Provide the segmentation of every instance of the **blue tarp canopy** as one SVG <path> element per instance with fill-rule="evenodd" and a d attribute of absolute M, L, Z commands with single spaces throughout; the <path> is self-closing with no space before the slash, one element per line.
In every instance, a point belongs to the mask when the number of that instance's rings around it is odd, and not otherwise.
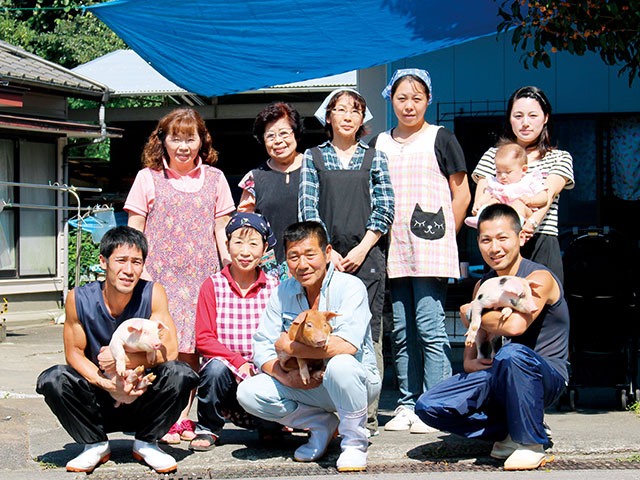
<path fill-rule="evenodd" d="M 366 68 L 433 51 L 495 33 L 499 22 L 497 2 L 492 0 L 188 0 L 118 0 L 87 7 L 161 74 L 186 90 L 205 96 L 218 96 L 342 73 L 349 70 Z"/>

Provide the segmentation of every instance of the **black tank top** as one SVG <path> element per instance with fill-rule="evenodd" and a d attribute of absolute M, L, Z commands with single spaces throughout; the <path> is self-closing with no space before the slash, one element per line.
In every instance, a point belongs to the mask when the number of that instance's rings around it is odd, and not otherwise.
<path fill-rule="evenodd" d="M 560 297 L 553 305 L 545 305 L 543 310 L 522 335 L 512 337 L 508 337 L 508 341 L 525 345 L 532 349 L 541 356 L 568 382 L 569 378 L 568 371 L 568 349 L 570 320 L 568 308 L 564 295 L 562 284 L 551 270 L 542 265 L 523 258 L 520 265 L 516 276 L 523 278 L 538 270 L 546 270 L 553 276 L 560 290 Z M 483 277 L 482 281 L 498 276 L 494 270 Z"/>
<path fill-rule="evenodd" d="M 104 302 L 102 291 L 104 282 L 94 282 L 74 289 L 77 315 L 86 335 L 87 343 L 85 350 L 85 356 L 98 366 L 97 357 L 102 346 L 108 345 L 115 330 L 124 321 L 133 318 L 150 318 L 152 301 L 153 282 L 139 280 L 132 293 L 132 298 L 121 315 L 115 319 L 109 312 Z"/>

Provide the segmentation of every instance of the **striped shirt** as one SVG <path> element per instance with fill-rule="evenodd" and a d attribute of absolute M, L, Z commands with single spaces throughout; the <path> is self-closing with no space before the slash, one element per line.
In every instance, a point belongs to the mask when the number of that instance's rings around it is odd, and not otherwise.
<path fill-rule="evenodd" d="M 394 195 L 389 174 L 387 156 L 382 152 L 376 149 L 370 172 L 370 194 L 372 210 L 366 226 L 367 230 L 376 231 L 386 234 L 393 222 L 394 216 Z M 314 165 L 311 150 L 305 150 L 302 166 L 298 202 L 298 216 L 300 221 L 317 221 L 324 224 L 320 217 L 318 208 L 320 189 L 318 173 Z M 345 169 L 332 144 L 328 141 L 319 145 L 327 170 L 338 170 Z M 360 140 L 346 170 L 359 170 L 363 162 L 366 149 L 371 148 Z M 348 208 L 349 198 L 349 192 L 344 192 L 345 208 Z"/>
<path fill-rule="evenodd" d="M 575 187 L 573 168 L 573 161 L 571 155 L 567 152 L 562 150 L 554 149 L 549 152 L 540 160 L 529 163 L 528 173 L 536 171 L 540 171 L 545 180 L 549 175 L 554 174 L 561 176 L 567 181 L 564 189 L 571 189 Z M 476 183 L 482 178 L 487 178 L 495 176 L 495 155 L 497 148 L 492 147 L 483 155 L 473 172 L 472 177 Z M 554 236 L 558 236 L 558 209 L 559 195 L 555 197 L 547 213 L 535 232 Z"/>

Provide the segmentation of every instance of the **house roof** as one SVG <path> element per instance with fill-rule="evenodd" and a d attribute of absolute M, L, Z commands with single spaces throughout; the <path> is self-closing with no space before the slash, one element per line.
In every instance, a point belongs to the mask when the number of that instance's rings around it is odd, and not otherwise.
<path fill-rule="evenodd" d="M 73 72 L 93 79 L 107 86 L 114 91 L 113 96 L 171 95 L 184 95 L 189 93 L 164 77 L 151 67 L 148 63 L 132 50 L 121 49 L 109 53 L 72 69 Z"/>
<path fill-rule="evenodd" d="M 12 86 L 36 87 L 63 92 L 69 95 L 100 97 L 110 89 L 102 84 L 42 58 L 23 49 L 9 44 L 0 40 L 0 82 L 7 83 Z"/>
<path fill-rule="evenodd" d="M 72 71 L 108 86 L 114 91 L 113 96 L 175 95 L 194 95 L 169 80 L 163 76 L 133 50 L 125 50 L 121 49 L 107 54 L 84 64 L 75 67 Z M 339 86 L 356 86 L 356 70 L 342 74 L 256 90 L 255 93 L 267 93 L 271 91 L 327 91 Z"/>

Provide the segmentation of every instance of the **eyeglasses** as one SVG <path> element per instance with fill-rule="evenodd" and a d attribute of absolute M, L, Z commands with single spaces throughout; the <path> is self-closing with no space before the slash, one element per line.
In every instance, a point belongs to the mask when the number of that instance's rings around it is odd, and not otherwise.
<path fill-rule="evenodd" d="M 293 134 L 293 130 L 281 130 L 278 132 L 268 132 L 264 134 L 264 138 L 265 142 L 270 143 L 276 142 L 277 137 L 284 141 L 288 140 Z"/>
<path fill-rule="evenodd" d="M 362 112 L 359 110 L 354 109 L 352 110 L 347 110 L 341 107 L 336 108 L 332 109 L 332 111 L 336 116 L 343 117 L 347 115 L 348 114 L 353 117 L 358 116 L 362 116 Z"/>

